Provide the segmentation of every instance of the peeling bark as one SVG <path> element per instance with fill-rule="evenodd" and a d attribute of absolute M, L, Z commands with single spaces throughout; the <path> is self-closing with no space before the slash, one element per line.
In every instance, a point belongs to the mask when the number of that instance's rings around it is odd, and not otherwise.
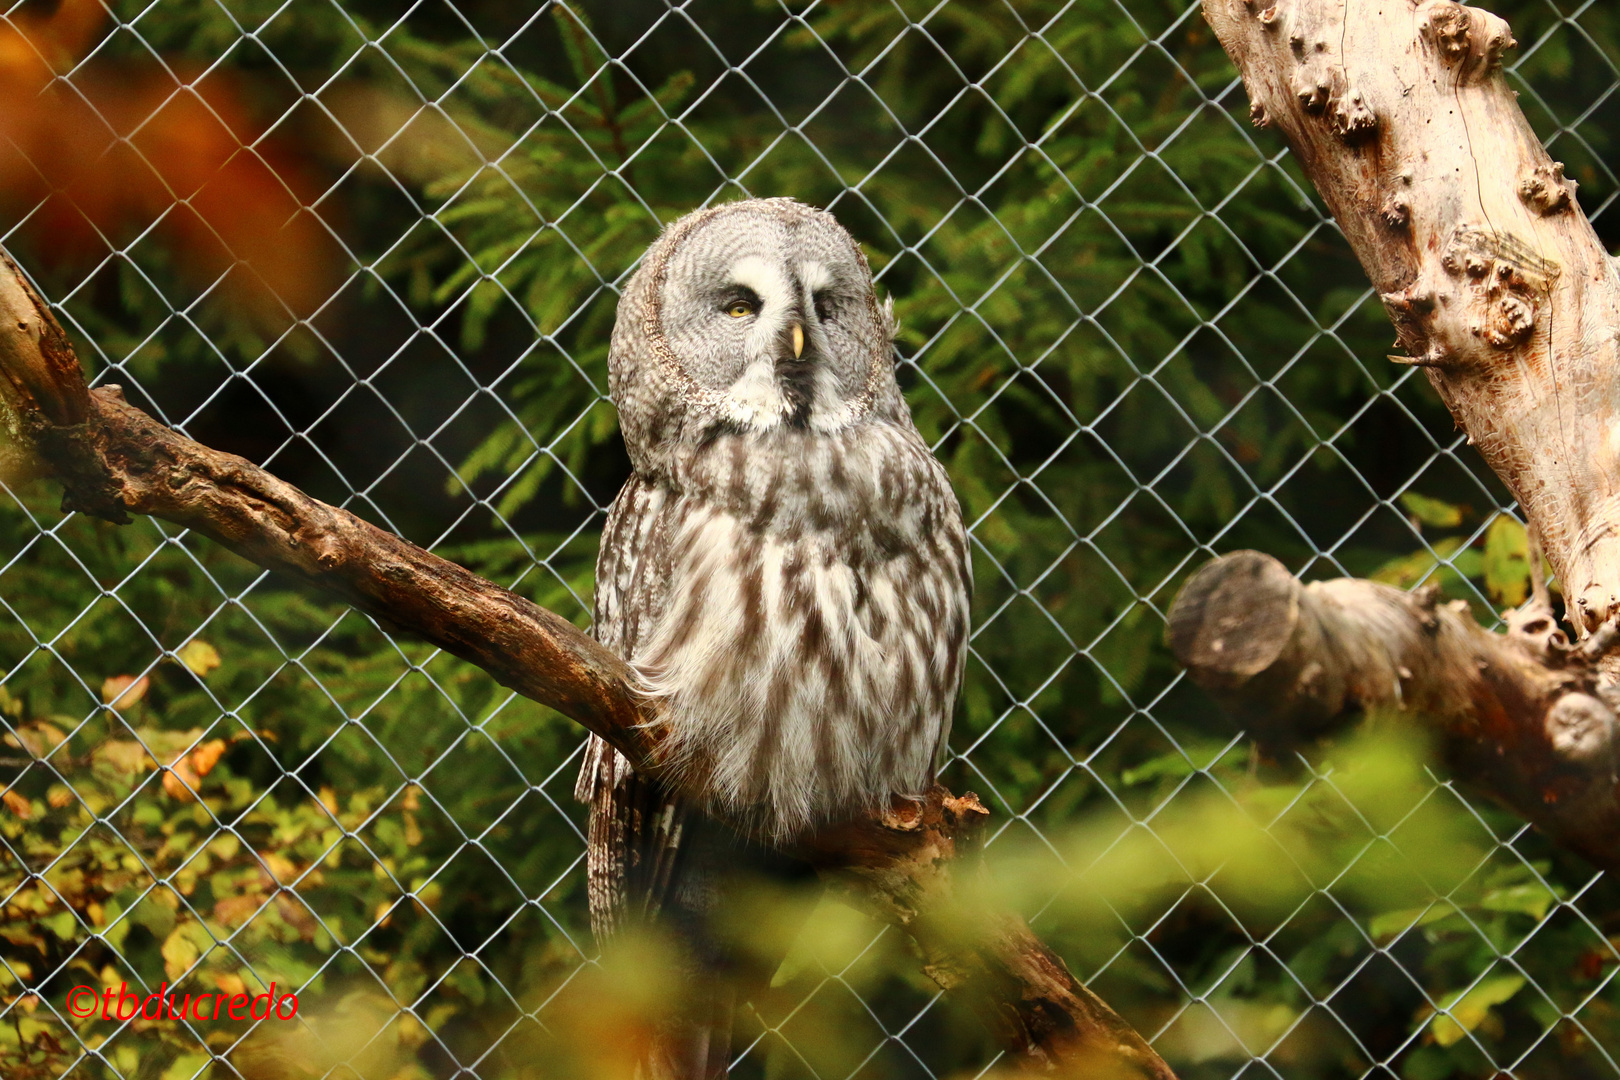
<path fill-rule="evenodd" d="M 1499 62 L 1515 43 L 1506 22 L 1489 12 L 1442 0 L 1205 0 L 1204 13 L 1243 77 L 1256 122 L 1280 129 L 1343 230 L 1381 296 L 1405 353 L 1390 360 L 1421 366 L 1460 425 L 1518 500 L 1563 586 L 1579 636 L 1589 634 L 1620 610 L 1620 389 L 1613 374 L 1620 359 L 1620 276 L 1579 207 L 1575 184 L 1544 151 L 1506 84 Z"/>
<path fill-rule="evenodd" d="M 1277 750 L 1326 731 L 1365 710 L 1403 711 L 1419 718 L 1437 733 L 1444 757 L 1458 776 L 1515 810 L 1550 836 L 1603 868 L 1620 868 L 1620 791 L 1615 770 L 1620 762 L 1620 691 L 1600 680 L 1593 648 L 1570 645 L 1548 610 L 1533 603 L 1514 615 L 1504 635 L 1480 628 L 1463 600 L 1441 603 L 1434 587 L 1410 593 L 1385 584 L 1349 579 L 1303 584 L 1270 556 L 1246 550 L 1219 558 L 1204 566 L 1185 586 L 1172 608 L 1166 637 L 1190 676 L 1233 713 L 1247 720 L 1259 741 Z"/>
<path fill-rule="evenodd" d="M 392 630 L 413 634 L 484 669 L 502 684 L 575 720 L 619 749 L 639 771 L 658 773 L 657 703 L 637 694 L 627 664 L 561 617 L 351 514 L 313 499 L 244 459 L 196 444 L 128 405 L 115 385 L 90 390 L 65 335 L 9 257 L 0 252 L 0 466 L 10 474 L 50 475 L 64 488 L 63 507 L 124 524 L 132 513 L 160 518 L 210 537 L 248 560 L 340 597 Z M 928 975 L 972 1004 L 1014 1059 L 1032 1070 L 1172 1080 L 1175 1075 L 1133 1028 L 1081 984 L 1020 918 L 1002 913 L 968 925 L 949 917 L 958 844 L 969 845 L 987 812 L 972 794 L 956 797 L 937 785 L 919 805 L 902 801 L 883 813 L 845 823 L 807 841 L 805 853 L 829 884 L 853 903 L 898 926 L 918 944 Z"/>

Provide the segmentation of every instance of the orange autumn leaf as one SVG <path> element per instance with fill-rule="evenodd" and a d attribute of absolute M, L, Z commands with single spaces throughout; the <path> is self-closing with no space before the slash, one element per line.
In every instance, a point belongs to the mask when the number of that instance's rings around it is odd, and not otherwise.
<path fill-rule="evenodd" d="M 189 754 L 165 769 L 162 778 L 162 785 L 166 793 L 173 799 L 183 802 L 192 801 L 201 780 L 193 766 Z"/>
<path fill-rule="evenodd" d="M 254 915 L 263 901 L 262 897 L 251 895 L 226 896 L 215 902 L 213 912 L 215 919 L 228 928 L 234 928 L 243 924 Z"/>
<path fill-rule="evenodd" d="M 107 678 L 101 686 L 101 694 L 104 703 L 119 711 L 125 711 L 132 707 L 142 699 L 149 688 L 149 679 L 145 676 L 120 675 Z"/>
<path fill-rule="evenodd" d="M 0 799 L 6 807 L 19 817 L 26 818 L 31 817 L 32 809 L 30 801 L 16 792 L 9 789 L 0 795 Z"/>
<path fill-rule="evenodd" d="M 172 62 L 141 66 L 98 58 L 74 65 L 104 32 L 106 11 L 100 0 L 63 0 L 49 16 L 15 14 L 0 23 L 0 148 L 0 195 L 20 209 L 38 207 L 25 228 L 48 240 L 37 247 L 52 257 L 101 254 L 154 228 L 193 278 L 206 283 L 222 277 L 226 291 L 263 312 L 306 317 L 329 292 L 325 268 L 339 251 L 323 224 L 308 210 L 318 190 L 285 140 L 268 138 L 248 109 L 236 77 L 222 71 L 190 71 Z"/>
<path fill-rule="evenodd" d="M 199 778 L 207 775 L 215 766 L 226 749 L 227 743 L 222 739 L 215 739 L 201 745 L 191 753 L 190 760 L 194 771 Z"/>

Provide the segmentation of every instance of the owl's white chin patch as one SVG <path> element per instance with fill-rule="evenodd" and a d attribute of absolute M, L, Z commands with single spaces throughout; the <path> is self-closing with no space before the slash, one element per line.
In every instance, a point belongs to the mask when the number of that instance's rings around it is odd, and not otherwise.
<path fill-rule="evenodd" d="M 767 429 L 781 425 L 792 408 L 777 380 L 775 365 L 767 360 L 757 360 L 750 364 L 731 387 L 723 400 L 723 408 L 728 420 L 751 429 Z"/>
<path fill-rule="evenodd" d="M 768 431 L 783 427 L 794 413 L 794 405 L 783 388 L 775 364 L 766 359 L 752 362 L 732 385 L 722 400 L 721 409 L 724 419 L 751 431 Z M 843 399 L 836 375 L 824 368 L 816 373 L 808 418 L 808 428 L 819 434 L 833 433 L 847 428 L 860 417 L 856 403 Z"/>

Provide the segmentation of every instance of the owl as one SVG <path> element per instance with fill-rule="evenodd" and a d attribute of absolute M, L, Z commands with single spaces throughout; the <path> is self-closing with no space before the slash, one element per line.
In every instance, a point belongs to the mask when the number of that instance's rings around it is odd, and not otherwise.
<path fill-rule="evenodd" d="M 608 513 L 597 565 L 595 635 L 632 664 L 648 694 L 661 699 L 662 779 L 638 777 L 612 747 L 592 738 L 575 793 L 589 805 L 588 890 L 594 927 L 601 938 L 635 920 L 659 919 L 685 937 L 695 976 L 727 962 L 703 923 L 723 903 L 728 876 L 742 866 L 781 868 L 793 839 L 929 787 L 948 731 L 964 664 L 972 583 L 966 530 L 946 473 L 917 432 L 894 375 L 892 312 L 876 300 L 869 265 L 855 242 L 831 215 L 786 198 L 739 201 L 689 214 L 668 227 L 652 245 L 621 296 L 609 354 L 610 389 L 634 471 Z M 724 1076 L 732 1001 L 697 992 L 646 1075 Z"/>

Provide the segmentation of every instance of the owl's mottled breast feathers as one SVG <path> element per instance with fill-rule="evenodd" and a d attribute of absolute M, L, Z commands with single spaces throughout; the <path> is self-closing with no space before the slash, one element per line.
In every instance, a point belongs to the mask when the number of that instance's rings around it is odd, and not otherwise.
<path fill-rule="evenodd" d="M 931 782 L 963 671 L 971 587 L 966 529 L 946 474 L 913 425 L 893 374 L 891 319 L 875 300 L 866 259 L 831 216 L 783 199 L 701 211 L 669 227 L 626 288 L 610 355 L 612 390 L 636 472 L 610 511 L 597 571 L 597 635 L 636 665 L 651 692 L 664 697 L 669 769 L 681 788 L 766 839 L 784 840 L 831 818 L 861 813 L 897 794 L 920 793 Z M 728 323 L 714 307 L 737 295 L 747 318 Z M 813 411 L 794 413 L 795 392 L 813 397 Z M 805 355 L 782 353 L 792 328 Z"/>

